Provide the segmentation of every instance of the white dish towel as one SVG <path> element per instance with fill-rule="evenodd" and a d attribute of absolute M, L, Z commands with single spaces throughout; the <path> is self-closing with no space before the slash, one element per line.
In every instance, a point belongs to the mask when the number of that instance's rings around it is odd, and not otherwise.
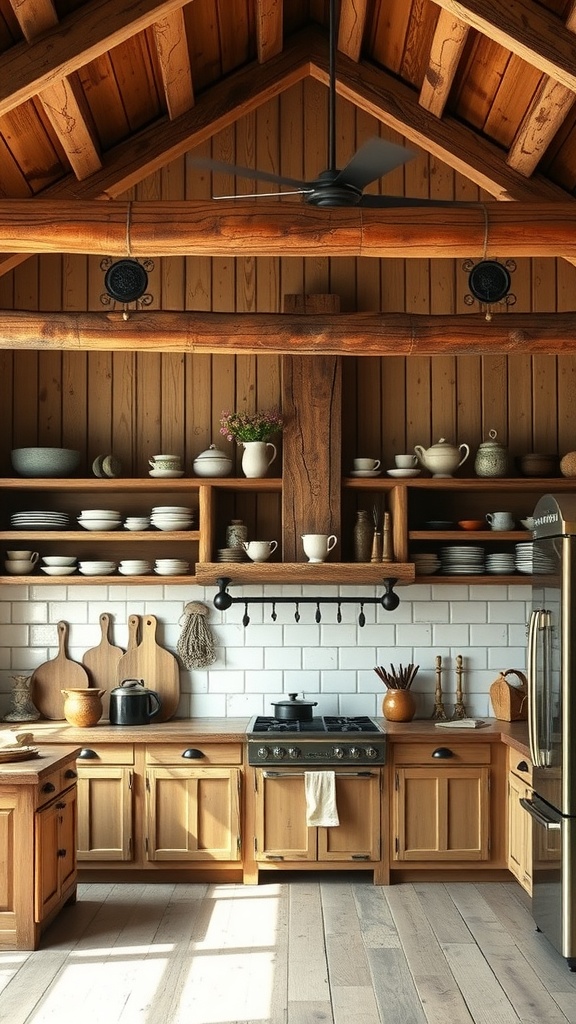
<path fill-rule="evenodd" d="M 305 771 L 306 821 L 308 827 L 316 826 L 331 827 L 340 825 L 336 801 L 335 771 L 323 770 L 321 771 Z"/>

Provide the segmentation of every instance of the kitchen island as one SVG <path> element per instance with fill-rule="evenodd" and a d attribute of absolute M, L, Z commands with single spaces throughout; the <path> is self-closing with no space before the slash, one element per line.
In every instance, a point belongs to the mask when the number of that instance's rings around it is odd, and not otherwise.
<path fill-rule="evenodd" d="M 38 754 L 28 760 L 0 764 L 0 924 L 0 949 L 35 950 L 43 932 L 66 903 L 75 901 L 76 895 L 77 866 L 76 851 L 76 759 L 80 751 L 78 747 L 69 743 L 65 746 L 43 745 L 39 729 L 37 737 L 39 744 Z"/>

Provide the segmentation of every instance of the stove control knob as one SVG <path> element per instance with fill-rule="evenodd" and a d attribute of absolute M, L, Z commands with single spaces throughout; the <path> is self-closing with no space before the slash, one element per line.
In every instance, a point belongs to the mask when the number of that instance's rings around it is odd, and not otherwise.
<path fill-rule="evenodd" d="M 257 753 L 258 758 L 264 760 L 268 758 L 270 752 L 268 746 L 262 746 L 258 748 Z"/>
<path fill-rule="evenodd" d="M 300 748 L 294 746 L 288 747 L 288 756 L 292 759 L 296 759 L 300 757 L 301 753 Z"/>
<path fill-rule="evenodd" d="M 361 751 L 359 747 L 352 746 L 351 748 L 350 746 L 349 754 L 352 759 L 357 759 L 361 756 Z"/>
<path fill-rule="evenodd" d="M 344 756 L 345 751 L 343 747 L 338 746 L 334 746 L 332 752 L 334 757 L 338 759 L 342 759 Z"/>
<path fill-rule="evenodd" d="M 272 752 L 275 759 L 281 759 L 285 757 L 286 752 L 284 748 L 279 746 L 275 746 Z"/>
<path fill-rule="evenodd" d="M 365 751 L 367 757 L 371 759 L 374 759 L 378 757 L 378 753 L 377 749 L 371 746 L 368 746 Z"/>

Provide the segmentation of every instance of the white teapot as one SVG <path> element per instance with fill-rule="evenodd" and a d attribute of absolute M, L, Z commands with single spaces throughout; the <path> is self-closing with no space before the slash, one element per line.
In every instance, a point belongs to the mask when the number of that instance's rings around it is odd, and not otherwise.
<path fill-rule="evenodd" d="M 421 445 L 415 445 L 414 450 L 421 464 L 432 473 L 433 477 L 451 477 L 456 469 L 463 464 L 470 452 L 469 446 L 464 443 L 458 446 L 449 443 L 443 437 L 438 442 L 426 450 Z"/>

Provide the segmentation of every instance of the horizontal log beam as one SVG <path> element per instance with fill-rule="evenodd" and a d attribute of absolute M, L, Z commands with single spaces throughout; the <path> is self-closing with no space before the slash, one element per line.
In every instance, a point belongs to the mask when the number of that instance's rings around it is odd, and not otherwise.
<path fill-rule="evenodd" d="M 323 208 L 264 200 L 188 202 L 182 201 L 85 201 L 0 199 L 0 250 L 24 253 L 54 252 L 95 255 L 149 257 L 190 255 L 221 256 L 331 256 L 398 258 L 436 257 L 447 258 L 558 256 L 576 257 L 576 203 L 492 203 L 391 209 Z"/>
<path fill-rule="evenodd" d="M 495 314 L 489 323 L 482 314 L 436 315 L 363 313 L 328 315 L 251 314 L 146 311 L 129 313 L 126 321 L 121 312 L 65 313 L 43 313 L 24 311 L 0 311 L 0 349 L 48 351 L 58 350 L 89 351 L 139 351 L 232 354 L 284 354 L 364 356 L 466 354 L 559 354 L 576 352 L 576 313 Z"/>

